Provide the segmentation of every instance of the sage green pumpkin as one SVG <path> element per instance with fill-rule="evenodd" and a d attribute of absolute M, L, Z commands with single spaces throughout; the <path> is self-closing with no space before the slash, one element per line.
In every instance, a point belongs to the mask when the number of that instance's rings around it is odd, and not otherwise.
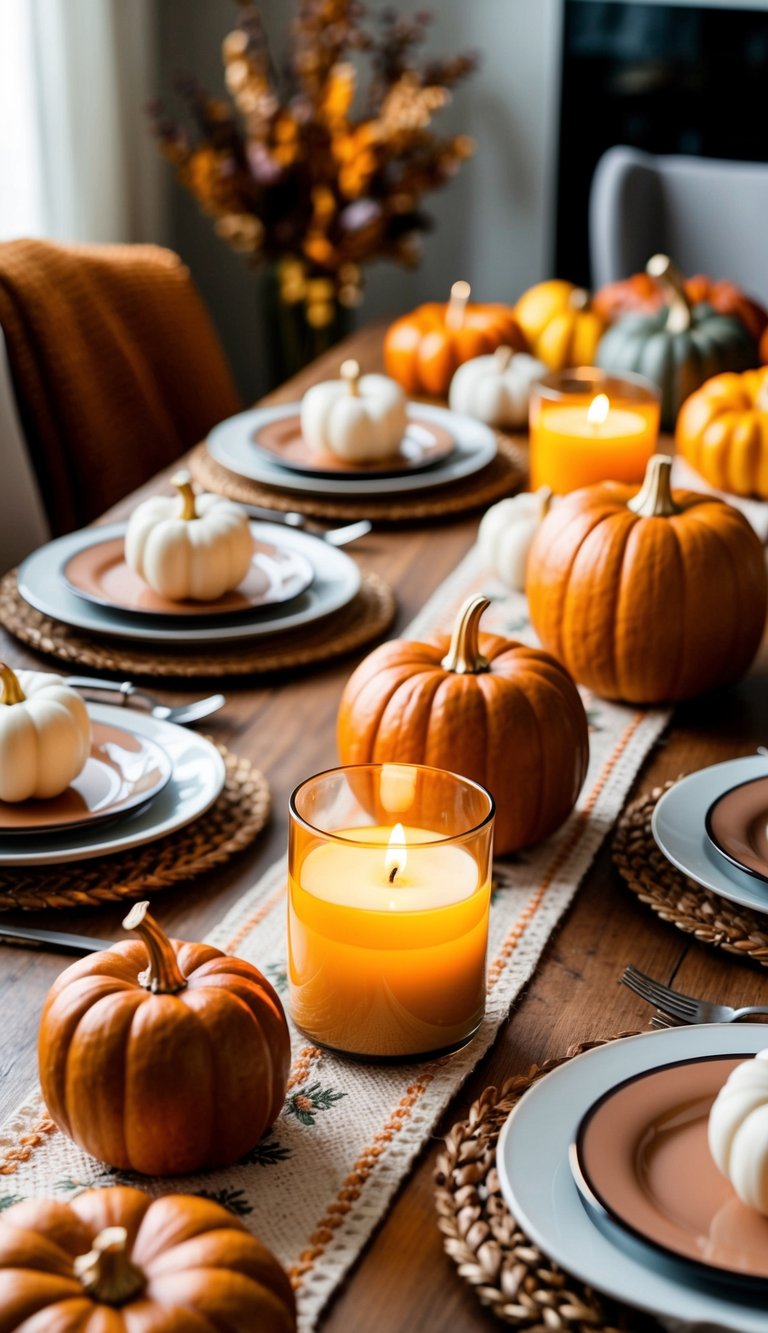
<path fill-rule="evenodd" d="M 658 386 L 661 394 L 661 421 L 664 429 L 672 429 L 683 401 L 713 375 L 726 371 L 742 371 L 758 365 L 757 346 L 739 319 L 719 314 L 710 306 L 704 303 L 691 307 L 684 293 L 681 279 L 666 256 L 655 256 L 648 262 L 647 271 L 664 282 L 668 290 L 668 304 L 656 313 L 626 316 L 608 330 L 598 345 L 596 363 L 600 368 L 616 373 L 631 371 L 641 374 Z"/>

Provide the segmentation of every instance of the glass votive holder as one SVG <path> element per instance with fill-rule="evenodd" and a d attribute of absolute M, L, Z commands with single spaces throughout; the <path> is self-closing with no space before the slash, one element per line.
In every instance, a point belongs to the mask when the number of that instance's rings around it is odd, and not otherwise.
<path fill-rule="evenodd" d="M 642 482 L 649 458 L 656 451 L 660 420 L 660 397 L 656 385 L 636 374 L 612 374 L 593 367 L 579 367 L 549 374 L 532 386 L 530 401 L 530 490 L 547 485 L 554 493 L 561 494 L 598 482 L 612 480 L 633 484 Z"/>
<path fill-rule="evenodd" d="M 290 797 L 288 935 L 289 1007 L 294 1024 L 313 1042 L 345 1054 L 374 1059 L 402 1059 L 458 1049 L 471 1038 L 484 1016 L 485 970 L 491 885 L 494 800 L 482 786 L 445 770 L 406 764 L 371 764 L 334 769 L 309 778 Z"/>

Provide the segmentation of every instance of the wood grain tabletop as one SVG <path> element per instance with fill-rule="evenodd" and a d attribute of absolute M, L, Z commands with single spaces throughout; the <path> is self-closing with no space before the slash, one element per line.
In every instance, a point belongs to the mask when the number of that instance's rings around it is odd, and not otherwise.
<path fill-rule="evenodd" d="M 482 1089 L 565 1051 L 571 1044 L 648 1026 L 649 1008 L 616 981 L 627 962 L 695 994 L 735 1003 L 768 1002 L 768 971 L 698 943 L 658 919 L 627 890 L 611 864 L 609 839 L 595 860 L 564 921 L 551 938 L 533 979 L 492 1047 L 449 1108 L 430 1144 L 401 1188 L 381 1225 L 320 1324 L 324 1333 L 403 1333 L 404 1329 L 432 1333 L 451 1327 L 468 1333 L 499 1326 L 481 1307 L 443 1252 L 432 1197 L 432 1177 L 441 1134 L 465 1114 Z M 156 896 L 152 910 L 169 933 L 188 938 L 201 938 L 286 848 L 288 794 L 300 779 L 335 764 L 335 714 L 343 685 L 361 654 L 325 666 L 282 675 L 258 684 L 226 684 L 227 706 L 202 728 L 257 764 L 270 780 L 274 809 L 269 827 L 248 850 L 216 872 Z M 670 726 L 635 780 L 633 794 L 719 760 L 751 753 L 768 738 L 768 656 L 765 649 L 747 678 L 729 690 L 677 708 Z M 380 573 L 397 591 L 398 615 L 393 634 L 402 629 L 474 542 L 479 515 L 461 519 L 375 531 L 350 549 L 363 568 Z M 36 1076 L 35 1050 L 39 1012 L 48 987 L 70 959 L 48 951 L 0 945 L 0 1116 L 5 1117 L 33 1086 Z M 356 356 L 364 370 L 380 367 L 381 329 L 360 331 L 265 401 L 295 400 L 311 382 L 336 373 L 341 356 Z M 112 905 L 92 910 L 5 914 L 3 920 L 118 939 L 124 908 Z M 3 632 L 0 653 L 13 666 L 40 666 L 42 662 Z M 109 512 L 109 520 L 125 516 L 138 499 L 160 488 L 166 473 Z M 195 689 L 156 690 L 169 703 L 195 697 Z"/>

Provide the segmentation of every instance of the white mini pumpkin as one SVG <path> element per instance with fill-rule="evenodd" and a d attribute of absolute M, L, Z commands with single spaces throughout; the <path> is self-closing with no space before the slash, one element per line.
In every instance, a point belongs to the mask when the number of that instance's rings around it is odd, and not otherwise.
<path fill-rule="evenodd" d="M 482 518 L 478 533 L 478 544 L 497 577 L 508 587 L 518 591 L 524 591 L 528 557 L 533 540 L 550 504 L 552 493 L 548 487 L 541 487 L 535 492 L 523 492 L 500 501 L 489 508 Z"/>
<path fill-rule="evenodd" d="M 341 367 L 341 379 L 319 383 L 305 393 L 301 406 L 301 424 L 302 434 L 309 448 L 317 453 L 329 452 L 347 462 L 364 463 L 380 461 L 397 454 L 407 426 L 405 395 L 394 379 L 380 374 L 368 374 L 361 377 L 357 361 L 345 361 Z"/>
<path fill-rule="evenodd" d="M 453 410 L 475 418 L 493 427 L 504 429 L 515 429 L 527 426 L 531 386 L 548 372 L 545 364 L 524 352 L 514 353 L 509 346 L 500 346 L 494 353 L 473 358 L 460 365 L 452 379 L 449 391 L 449 406 Z"/>
<path fill-rule="evenodd" d="M 15 673 L 4 664 L 0 665 L 0 800 L 15 803 L 33 798 L 46 799 L 60 795 L 81 772 L 90 754 L 91 742 L 91 723 L 84 701 L 76 692 L 65 685 L 61 677 L 45 672 L 23 671 Z"/>
<path fill-rule="evenodd" d="M 717 1166 L 730 1181 L 741 1202 L 768 1216 L 768 1049 L 761 1051 L 753 1058 L 740 1063 L 731 1073 L 711 1108 L 708 1125 L 708 1139 L 710 1151 Z"/>
<path fill-rule="evenodd" d="M 247 515 L 241 507 L 219 496 L 211 494 L 194 495 L 189 473 L 179 473 L 172 480 L 180 494 L 174 497 L 152 497 L 139 505 L 130 518 L 125 539 L 125 562 L 157 593 L 171 600 L 213 601 L 238 585 L 246 575 L 253 556 L 253 541 Z"/>

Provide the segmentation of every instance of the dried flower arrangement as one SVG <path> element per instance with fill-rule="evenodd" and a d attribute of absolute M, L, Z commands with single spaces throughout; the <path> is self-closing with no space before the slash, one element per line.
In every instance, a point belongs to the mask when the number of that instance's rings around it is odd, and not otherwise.
<path fill-rule="evenodd" d="M 241 2 L 238 25 L 222 44 L 230 103 L 210 95 L 193 80 L 186 80 L 181 89 L 196 128 L 193 136 L 152 107 L 155 129 L 163 151 L 203 210 L 214 216 L 217 233 L 256 264 L 277 263 L 281 301 L 302 306 L 308 324 L 319 330 L 331 324 L 338 305 L 355 307 L 361 299 L 363 263 L 383 257 L 413 267 L 420 257 L 420 234 L 432 224 L 421 208 L 422 196 L 448 182 L 473 150 L 468 136 L 439 137 L 430 126 L 434 115 L 450 100 L 450 90 L 477 67 L 475 54 L 461 54 L 438 61 L 421 53 L 431 16 L 425 12 L 408 19 L 387 8 L 366 26 L 366 12 L 358 0 L 299 0 L 287 70 L 281 79 L 275 72 L 257 6 Z M 360 87 L 360 71 L 368 67 L 367 88 Z"/>

